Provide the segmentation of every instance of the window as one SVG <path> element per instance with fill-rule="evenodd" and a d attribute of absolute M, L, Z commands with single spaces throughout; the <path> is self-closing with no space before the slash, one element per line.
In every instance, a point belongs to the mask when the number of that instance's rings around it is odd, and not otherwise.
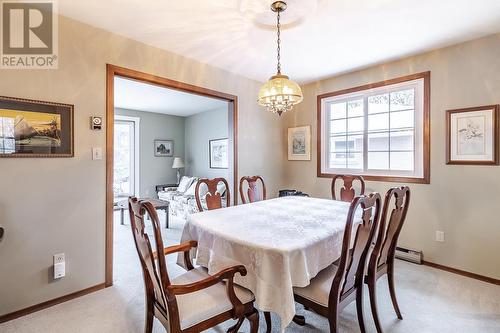
<path fill-rule="evenodd" d="M 318 155 L 318 177 L 329 177 L 335 174 L 359 174 L 370 180 L 399 181 L 406 182 L 429 183 L 429 87 L 430 73 L 426 72 L 405 77 L 318 96 L 319 141 L 320 145 Z"/>
<path fill-rule="evenodd" d="M 136 117 L 131 117 L 116 115 L 114 123 L 114 177 L 113 190 L 115 199 L 122 197 L 127 197 L 132 195 L 139 196 L 139 134 L 140 118 Z"/>
<path fill-rule="evenodd" d="M 15 119 L 10 117 L 0 117 L 0 154 L 7 154 L 15 152 L 15 142 L 14 127 Z"/>

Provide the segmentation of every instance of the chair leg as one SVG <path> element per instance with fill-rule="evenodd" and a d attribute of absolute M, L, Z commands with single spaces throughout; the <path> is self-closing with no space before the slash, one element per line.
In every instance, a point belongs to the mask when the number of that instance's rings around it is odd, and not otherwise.
<path fill-rule="evenodd" d="M 378 333 L 383 333 L 383 331 L 380 324 L 378 313 L 376 295 L 376 278 L 371 276 L 367 283 L 369 291 L 371 310 L 375 325 Z"/>
<path fill-rule="evenodd" d="M 306 321 L 305 316 L 299 315 L 296 314 L 293 318 L 293 322 L 300 326 L 304 326 L 306 325 Z"/>
<path fill-rule="evenodd" d="M 363 307 L 363 293 L 362 284 L 358 287 L 356 291 L 356 304 L 357 310 L 358 322 L 360 327 L 361 333 L 365 333 L 366 332 L 364 320 Z"/>
<path fill-rule="evenodd" d="M 146 303 L 145 320 L 145 325 L 144 332 L 147 333 L 152 333 L 153 327 L 154 316 L 154 312 L 152 302 L 149 301 L 149 299 L 146 299 Z"/>
<path fill-rule="evenodd" d="M 270 312 L 265 311 L 264 314 L 266 325 L 266 333 L 271 333 L 272 327 L 271 319 L 271 315 Z"/>
<path fill-rule="evenodd" d="M 338 331 L 338 317 L 337 308 L 333 308 L 328 318 L 329 322 L 330 329 L 330 333 L 337 333 Z"/>
<path fill-rule="evenodd" d="M 250 333 L 258 333 L 259 323 L 259 313 L 255 308 L 250 314 L 246 316 L 250 323 Z"/>
<path fill-rule="evenodd" d="M 387 272 L 388 278 L 389 289 L 393 306 L 398 318 L 403 320 L 403 318 L 400 311 L 397 300 L 396 295 L 394 283 L 394 263 L 389 263 Z"/>
<path fill-rule="evenodd" d="M 238 320 L 235 325 L 232 326 L 228 328 L 227 333 L 237 333 L 243 322 L 244 318 L 243 316 L 242 318 L 238 319 Z"/>

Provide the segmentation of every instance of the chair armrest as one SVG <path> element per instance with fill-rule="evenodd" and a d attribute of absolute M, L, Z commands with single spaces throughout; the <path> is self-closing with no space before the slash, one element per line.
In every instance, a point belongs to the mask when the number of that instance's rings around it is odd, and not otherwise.
<path fill-rule="evenodd" d="M 171 246 L 164 248 L 164 255 L 172 254 L 173 253 L 189 251 L 191 250 L 191 248 L 197 247 L 197 242 L 195 241 L 189 241 L 178 245 L 172 246 Z"/>
<path fill-rule="evenodd" d="M 184 261 L 185 267 L 189 270 L 193 269 L 193 268 L 190 256 L 190 250 L 195 247 L 197 247 L 197 242 L 195 241 L 189 241 L 182 244 L 166 247 L 164 249 L 164 255 L 167 255 L 180 252 L 184 252 Z M 156 251 L 153 254 L 154 259 L 158 259 L 158 255 Z"/>
<path fill-rule="evenodd" d="M 236 295 L 234 289 L 234 276 L 237 272 L 242 276 L 246 276 L 247 272 L 246 268 L 242 265 L 237 265 L 225 269 L 213 275 L 199 281 L 188 284 L 180 285 L 171 285 L 166 288 L 175 296 L 178 295 L 186 294 L 202 290 L 227 280 L 226 289 L 227 295 L 235 310 L 234 315 L 234 319 L 242 315 L 244 311 L 244 307 L 243 305 Z"/>

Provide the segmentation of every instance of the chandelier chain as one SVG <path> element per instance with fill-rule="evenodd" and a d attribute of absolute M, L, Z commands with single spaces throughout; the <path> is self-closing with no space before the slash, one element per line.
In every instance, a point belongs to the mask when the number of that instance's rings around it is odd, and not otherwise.
<path fill-rule="evenodd" d="M 277 14 L 277 74 L 280 75 L 281 73 L 280 53 L 281 49 L 280 50 L 281 37 L 280 39 L 281 34 L 280 27 L 281 27 L 280 22 L 280 11 L 278 11 Z"/>

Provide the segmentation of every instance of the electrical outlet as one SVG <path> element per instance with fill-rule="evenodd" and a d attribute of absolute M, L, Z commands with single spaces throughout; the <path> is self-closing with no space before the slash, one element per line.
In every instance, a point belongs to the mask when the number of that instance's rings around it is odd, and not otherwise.
<path fill-rule="evenodd" d="M 64 277 L 65 275 L 65 255 L 64 253 L 60 253 L 53 256 L 54 266 L 54 279 L 58 279 Z"/>
<path fill-rule="evenodd" d="M 54 265 L 56 264 L 65 262 L 65 254 L 63 253 L 58 253 L 60 254 L 56 254 L 53 256 L 54 264 Z"/>
<path fill-rule="evenodd" d="M 436 231 L 436 241 L 440 242 L 444 242 L 445 240 L 445 236 L 444 231 Z"/>

